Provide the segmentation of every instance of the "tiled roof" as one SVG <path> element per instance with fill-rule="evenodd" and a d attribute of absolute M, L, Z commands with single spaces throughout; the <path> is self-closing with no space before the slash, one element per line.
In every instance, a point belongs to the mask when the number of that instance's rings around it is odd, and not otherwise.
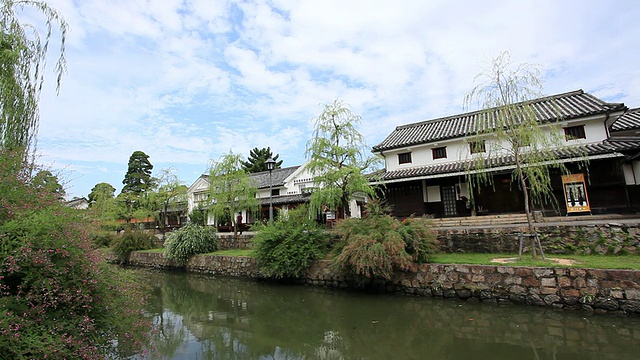
<path fill-rule="evenodd" d="M 465 136 L 473 131 L 480 115 L 486 113 L 486 109 L 467 113 L 399 126 L 384 140 L 379 144 L 373 147 L 373 151 L 381 151 Z M 607 103 L 581 90 L 571 92 L 549 96 L 521 103 L 520 104 L 530 104 L 536 113 L 537 121 L 542 122 L 554 121 L 604 113 L 611 110 L 624 109 L 625 105 L 617 103 Z"/>
<path fill-rule="evenodd" d="M 619 157 L 625 156 L 621 152 L 634 151 L 640 151 L 640 140 L 636 141 L 605 141 L 598 143 L 584 145 L 580 147 L 567 147 L 560 149 L 556 152 L 559 159 L 567 159 L 581 156 L 586 153 L 587 157 L 608 154 Z M 468 162 L 464 161 L 439 164 L 383 172 L 381 178 L 385 181 L 420 177 L 419 178 L 440 176 L 448 174 L 459 173 L 464 173 L 467 171 L 466 167 Z M 486 168 L 492 168 L 505 167 L 514 165 L 514 159 L 510 156 L 503 156 L 490 159 L 491 164 L 486 164 Z"/>
<path fill-rule="evenodd" d="M 284 185 L 284 180 L 296 171 L 300 167 L 299 165 L 290 167 L 277 169 L 272 170 L 271 179 L 271 185 L 275 187 L 282 186 Z M 269 171 L 262 171 L 264 172 L 252 173 L 248 174 L 255 182 L 255 184 L 258 189 L 265 188 L 269 188 Z M 201 175 L 201 179 L 202 178 L 209 182 L 209 175 L 205 174 Z"/>
<path fill-rule="evenodd" d="M 284 186 L 284 180 L 296 171 L 300 166 L 293 166 L 284 168 L 272 170 L 271 179 L 271 186 Z M 254 173 L 250 174 L 256 183 L 257 188 L 268 188 L 270 184 L 269 183 L 269 171 L 264 171 L 262 172 Z"/>
<path fill-rule="evenodd" d="M 640 108 L 636 108 L 634 109 L 630 109 L 621 116 L 612 124 L 611 128 L 611 132 L 623 131 L 628 130 L 636 129 L 640 129 Z"/>
<path fill-rule="evenodd" d="M 290 195 L 274 196 L 272 197 L 273 205 L 297 204 L 308 202 L 311 195 L 306 193 L 304 194 L 296 194 Z M 259 199 L 262 205 L 269 205 L 270 201 L 269 197 L 264 198 Z"/>

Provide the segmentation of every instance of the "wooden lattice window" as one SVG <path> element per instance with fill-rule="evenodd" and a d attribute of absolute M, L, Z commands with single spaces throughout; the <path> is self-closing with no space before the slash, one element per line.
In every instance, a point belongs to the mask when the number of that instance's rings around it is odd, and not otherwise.
<path fill-rule="evenodd" d="M 565 138 L 568 142 L 568 140 L 581 139 L 586 139 L 586 133 L 585 135 L 584 125 L 580 125 L 578 126 L 573 126 L 564 128 Z"/>
<path fill-rule="evenodd" d="M 432 149 L 432 153 L 433 159 L 438 159 L 447 158 L 446 147 L 437 147 L 439 148 L 434 148 Z"/>
<path fill-rule="evenodd" d="M 480 140 L 482 141 L 475 141 L 469 142 L 470 150 L 471 154 L 480 153 L 485 153 L 486 151 L 485 140 Z"/>
<path fill-rule="evenodd" d="M 411 153 L 409 152 L 405 153 L 402 153 L 398 154 L 398 160 L 399 164 L 403 164 L 410 163 L 412 162 Z"/>

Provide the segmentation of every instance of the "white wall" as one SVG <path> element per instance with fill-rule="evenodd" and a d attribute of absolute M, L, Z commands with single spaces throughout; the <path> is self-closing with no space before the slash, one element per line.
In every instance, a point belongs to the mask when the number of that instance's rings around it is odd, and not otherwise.
<path fill-rule="evenodd" d="M 384 151 L 384 155 L 387 171 L 391 171 L 431 165 L 456 162 L 467 159 L 471 156 L 468 144 L 466 138 L 457 138 L 455 139 L 445 140 L 427 144 L 415 145 L 408 147 Z M 562 139 L 562 146 L 583 144 L 588 143 L 596 143 L 607 139 L 607 132 L 604 123 L 604 116 L 598 116 L 596 117 L 582 118 L 575 121 L 569 121 L 557 124 L 552 128 L 546 126 L 542 131 L 550 135 L 553 128 L 559 135 Z M 563 127 L 574 126 L 578 126 L 584 124 L 586 139 L 565 140 Z M 443 159 L 433 159 L 432 153 L 432 149 L 439 147 L 446 147 L 447 157 Z M 411 163 L 399 164 L 398 154 L 411 152 Z M 486 139 L 486 145 L 487 151 L 495 148 L 495 138 L 489 135 Z M 507 148 L 508 144 L 506 142 L 501 145 L 502 148 Z M 486 156 L 485 154 L 479 153 L 472 156 Z"/>

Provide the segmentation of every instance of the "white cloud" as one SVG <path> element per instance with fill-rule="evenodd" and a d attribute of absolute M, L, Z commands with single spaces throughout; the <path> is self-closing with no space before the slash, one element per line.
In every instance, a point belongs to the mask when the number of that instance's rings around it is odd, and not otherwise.
<path fill-rule="evenodd" d="M 174 0 L 161 1 L 141 0 L 50 0 L 50 4 L 64 14 L 71 27 L 68 44 L 69 70 L 57 99 L 49 89 L 43 94 L 40 139 L 41 151 L 60 164 L 78 164 L 78 170 L 88 173 L 77 182 L 78 196 L 86 193 L 105 173 L 99 168 L 120 171 L 134 150 L 144 150 L 156 163 L 184 166 L 183 173 L 190 177 L 206 168 L 206 161 L 230 150 L 247 155 L 249 148 L 270 146 L 290 166 L 304 161 L 304 148 L 312 129 L 309 121 L 323 109 L 319 104 L 342 98 L 364 119 L 361 129 L 371 147 L 380 141 L 397 125 L 461 112 L 463 95 L 473 86 L 473 78 L 482 68 L 482 64 L 504 50 L 510 50 L 514 61 L 541 64 L 548 94 L 582 88 L 609 101 L 623 101 L 630 106 L 639 106 L 640 82 L 637 61 L 640 38 L 640 4 L 630 0 L 612 3 L 604 0 L 566 1 L 400 1 L 364 0 L 342 1 L 248 0 L 244 1 Z"/>

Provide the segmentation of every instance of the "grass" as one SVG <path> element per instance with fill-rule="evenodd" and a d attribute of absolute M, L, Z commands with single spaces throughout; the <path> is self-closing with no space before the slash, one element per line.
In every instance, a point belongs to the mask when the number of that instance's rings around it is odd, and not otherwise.
<path fill-rule="evenodd" d="M 531 259 L 531 254 L 524 254 L 521 260 L 500 264 L 506 266 L 529 266 L 552 267 L 594 268 L 605 269 L 623 269 L 640 270 L 640 255 L 634 255 L 611 256 L 599 255 L 563 255 L 547 254 L 546 258 L 565 259 L 569 259 L 575 262 L 571 265 L 562 265 L 550 260 L 544 261 L 540 257 L 536 260 Z M 516 254 L 496 254 L 474 253 L 463 253 L 449 254 L 441 253 L 434 256 L 432 262 L 439 264 L 460 264 L 483 265 L 498 265 L 491 261 L 496 258 L 517 258 Z"/>
<path fill-rule="evenodd" d="M 569 259 L 575 262 L 571 265 L 563 265 L 551 260 L 544 261 L 540 258 L 533 260 L 530 254 L 524 254 L 521 260 L 504 263 L 491 262 L 495 258 L 517 258 L 515 254 L 460 253 L 438 253 L 432 258 L 432 263 L 439 264 L 493 265 L 510 266 L 562 267 L 583 268 L 610 269 L 619 269 L 640 270 L 640 255 L 623 255 L 619 256 L 609 255 L 563 255 L 547 254 L 547 258 L 562 259 Z M 239 249 L 231 249 L 213 252 L 206 255 L 233 256 L 246 256 L 253 257 L 253 250 Z M 160 253 L 164 250 L 161 247 L 156 249 L 142 250 L 142 252 Z"/>
<path fill-rule="evenodd" d="M 209 255 L 230 256 L 246 256 L 253 257 L 253 250 L 243 249 L 231 249 L 227 250 L 221 250 L 206 254 Z"/>
<path fill-rule="evenodd" d="M 163 252 L 163 248 L 153 248 L 155 249 L 140 250 L 140 252 L 144 252 L 157 253 L 161 253 Z"/>

